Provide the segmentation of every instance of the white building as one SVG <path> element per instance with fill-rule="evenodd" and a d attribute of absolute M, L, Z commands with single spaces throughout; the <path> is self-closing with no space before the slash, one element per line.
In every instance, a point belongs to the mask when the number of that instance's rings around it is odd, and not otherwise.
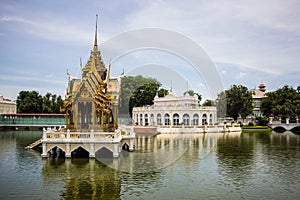
<path fill-rule="evenodd" d="M 261 116 L 262 116 L 261 108 L 262 100 L 262 99 L 267 97 L 266 94 L 265 90 L 265 86 L 262 82 L 259 86 L 259 89 L 250 90 L 252 94 L 253 102 L 254 105 L 253 112 L 254 117 Z"/>
<path fill-rule="evenodd" d="M 12 101 L 9 99 L 2 98 L 4 97 L 0 95 L 0 114 L 15 114 L 16 112 L 16 102 Z"/>
<path fill-rule="evenodd" d="M 199 101 L 197 95 L 191 96 L 187 95 L 178 97 L 173 95 L 171 91 L 170 94 L 160 98 L 157 95 L 154 99 L 154 104 L 150 106 L 134 107 L 132 114 L 133 124 L 140 126 L 149 126 L 156 127 L 154 126 L 169 127 L 178 128 L 183 126 L 186 127 L 192 127 L 206 125 L 213 125 L 217 123 L 217 110 L 215 106 L 199 106 Z"/>

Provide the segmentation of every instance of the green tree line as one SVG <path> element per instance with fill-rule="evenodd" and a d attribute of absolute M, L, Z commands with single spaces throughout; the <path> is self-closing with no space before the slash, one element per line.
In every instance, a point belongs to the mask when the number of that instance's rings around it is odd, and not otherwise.
<path fill-rule="evenodd" d="M 261 109 L 265 116 L 270 116 L 268 115 L 272 114 L 276 117 L 282 114 L 282 118 L 290 118 L 294 119 L 296 116 L 300 116 L 300 86 L 296 89 L 290 86 L 285 85 L 277 90 L 272 92 L 268 92 L 267 94 L 267 98 L 264 98 L 262 101 Z"/>
<path fill-rule="evenodd" d="M 57 96 L 56 94 L 47 93 L 43 96 L 36 91 L 20 91 L 17 97 L 16 103 L 17 107 L 17 112 L 20 113 L 60 113 L 60 109 L 63 105 L 63 100 L 61 96 Z"/>

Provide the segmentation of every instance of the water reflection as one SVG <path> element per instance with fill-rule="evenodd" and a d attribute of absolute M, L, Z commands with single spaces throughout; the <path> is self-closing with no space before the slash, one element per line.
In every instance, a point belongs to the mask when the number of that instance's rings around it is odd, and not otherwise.
<path fill-rule="evenodd" d="M 225 134 L 222 133 L 216 133 L 212 134 L 178 134 L 158 135 L 154 137 L 141 137 L 137 138 L 135 142 L 136 146 L 136 151 L 129 153 L 124 151 L 118 159 L 103 159 L 99 158 L 98 160 L 107 165 L 119 171 L 132 173 L 136 173 L 155 172 L 167 167 L 175 162 L 182 157 L 191 156 L 187 151 L 192 151 L 197 148 L 198 155 L 200 159 L 208 154 L 212 149 L 216 147 L 217 142 L 218 138 Z"/>
<path fill-rule="evenodd" d="M 43 168 L 42 172 L 44 180 L 44 187 L 53 187 L 55 184 L 58 190 L 59 188 L 61 192 L 60 196 L 66 199 L 120 199 L 120 191 L 121 185 L 119 177 L 118 172 L 102 164 L 98 161 L 94 159 L 54 159 L 51 158 L 42 160 Z"/>
<path fill-rule="evenodd" d="M 253 131 L 236 134 L 229 133 L 178 135 L 159 135 L 155 137 L 140 137 L 136 139 L 136 151 L 128 153 L 124 152 L 119 159 L 107 160 L 107 166 L 96 159 L 62 159 L 52 158 L 42 159 L 39 151 L 25 150 L 24 147 L 38 138 L 40 133 L 34 133 L 22 131 L 18 132 L 1 132 L 0 139 L 0 180 L 1 186 L 0 199 L 262 199 L 297 199 L 300 194 L 299 190 L 300 186 L 300 136 L 289 132 L 282 133 Z"/>

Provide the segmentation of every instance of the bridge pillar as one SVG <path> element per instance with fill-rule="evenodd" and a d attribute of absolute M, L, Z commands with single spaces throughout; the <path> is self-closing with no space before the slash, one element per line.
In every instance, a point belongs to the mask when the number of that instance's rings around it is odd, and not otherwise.
<path fill-rule="evenodd" d="M 90 143 L 90 152 L 89 157 L 91 158 L 95 157 L 95 154 L 94 143 Z"/>
<path fill-rule="evenodd" d="M 71 156 L 70 147 L 70 143 L 66 143 L 66 151 L 65 156 L 66 158 L 70 158 Z"/>
<path fill-rule="evenodd" d="M 286 118 L 286 124 L 289 125 L 289 118 Z"/>
<path fill-rule="evenodd" d="M 44 158 L 48 157 L 47 151 L 46 148 L 46 143 L 42 143 L 42 152 L 41 156 Z"/>
<path fill-rule="evenodd" d="M 129 147 L 129 151 L 133 151 L 134 149 L 134 139 L 130 139 Z M 150 139 L 149 140 L 150 142 Z"/>
<path fill-rule="evenodd" d="M 113 157 L 119 157 L 119 144 L 114 144 L 114 148 Z"/>

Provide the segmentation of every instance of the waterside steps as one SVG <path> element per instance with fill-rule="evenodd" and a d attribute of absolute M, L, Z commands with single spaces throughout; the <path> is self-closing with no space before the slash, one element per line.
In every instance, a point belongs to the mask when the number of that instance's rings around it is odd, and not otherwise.
<path fill-rule="evenodd" d="M 25 147 L 25 149 L 33 149 L 33 148 L 38 146 L 42 144 L 42 139 L 39 139 L 37 140 L 31 144 Z"/>

